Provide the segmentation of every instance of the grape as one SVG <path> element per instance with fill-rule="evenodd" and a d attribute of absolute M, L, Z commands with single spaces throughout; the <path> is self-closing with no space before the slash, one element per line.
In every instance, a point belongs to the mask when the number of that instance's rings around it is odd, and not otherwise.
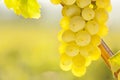
<path fill-rule="evenodd" d="M 61 30 L 58 34 L 58 40 L 62 42 L 63 42 L 62 38 L 62 34 L 66 31 L 65 30 Z"/>
<path fill-rule="evenodd" d="M 65 54 L 63 54 L 61 55 L 60 66 L 62 70 L 67 71 L 71 69 L 72 63 L 72 57 L 69 56 Z"/>
<path fill-rule="evenodd" d="M 83 29 L 85 26 L 85 21 L 81 18 L 83 17 L 77 16 L 75 16 L 71 18 L 70 23 L 70 29 L 74 32 L 76 32 Z"/>
<path fill-rule="evenodd" d="M 91 0 L 76 0 L 76 4 L 81 8 L 83 8 L 87 6 L 91 3 Z"/>
<path fill-rule="evenodd" d="M 91 37 L 89 33 L 85 31 L 79 31 L 76 35 L 76 40 L 75 41 L 77 45 L 81 46 L 85 46 L 89 44 L 91 40 Z"/>
<path fill-rule="evenodd" d="M 107 12 L 111 12 L 112 10 L 112 5 L 111 4 L 107 7 L 105 7 L 105 8 Z"/>
<path fill-rule="evenodd" d="M 69 19 L 70 21 L 69 17 L 64 16 L 61 20 L 60 23 L 61 27 L 64 29 L 68 29 L 69 27 L 69 21 L 70 23 Z"/>
<path fill-rule="evenodd" d="M 109 6 L 110 4 L 110 0 L 96 0 L 96 5 L 100 8 L 105 8 Z"/>
<path fill-rule="evenodd" d="M 72 17 L 75 16 L 79 16 L 81 11 L 81 10 L 78 6 L 74 5 L 70 5 L 72 6 L 64 6 L 62 10 L 63 17 L 64 16 Z"/>
<path fill-rule="evenodd" d="M 75 3 L 77 1 L 75 0 L 62 0 L 62 3 L 66 5 L 71 5 Z"/>
<path fill-rule="evenodd" d="M 56 4 L 60 4 L 61 2 L 61 0 L 49 0 L 52 2 L 50 3 Z"/>
<path fill-rule="evenodd" d="M 95 21 L 90 21 L 86 23 L 86 30 L 92 35 L 96 34 L 99 30 L 99 26 L 97 22 Z"/>
<path fill-rule="evenodd" d="M 38 0 L 6 0 L 4 1 L 6 5 L 9 9 L 13 9 L 14 11 L 17 15 L 21 15 L 25 18 L 33 18 L 38 19 L 40 16 L 40 8 L 41 8 L 38 2 L 36 1 Z"/>
<path fill-rule="evenodd" d="M 70 42 L 75 40 L 75 36 L 74 32 L 71 31 L 71 30 L 67 30 L 63 33 L 62 38 L 64 42 Z"/>
<path fill-rule="evenodd" d="M 65 53 L 70 56 L 76 56 L 79 52 L 79 47 L 77 45 L 73 44 L 69 44 L 66 48 Z"/>
<path fill-rule="evenodd" d="M 65 52 L 67 45 L 66 43 L 62 42 L 59 47 L 59 49 L 58 49 L 60 54 L 66 53 Z"/>
<path fill-rule="evenodd" d="M 80 54 L 79 54 L 75 56 L 74 56 L 72 60 L 73 61 L 73 65 L 74 65 L 78 68 L 80 68 L 84 66 L 85 66 L 86 62 L 86 61 L 85 57 Z"/>
<path fill-rule="evenodd" d="M 92 44 L 97 46 L 100 45 L 101 41 L 101 37 L 100 36 L 96 34 L 97 35 L 93 35 L 91 39 L 91 42 Z"/>
<path fill-rule="evenodd" d="M 82 16 L 84 19 L 88 21 L 94 18 L 95 14 L 94 10 L 91 8 L 87 7 L 83 9 L 82 12 Z"/>
<path fill-rule="evenodd" d="M 80 48 L 80 54 L 85 57 L 86 61 L 86 62 L 85 66 L 89 66 L 91 63 L 91 59 L 88 52 L 89 47 L 85 47 L 87 48 Z"/>
<path fill-rule="evenodd" d="M 107 35 L 108 32 L 108 28 L 105 24 L 101 25 L 100 23 L 100 28 L 97 34 L 101 37 L 103 37 Z"/>
<path fill-rule="evenodd" d="M 95 19 L 100 23 L 106 23 L 108 19 L 108 14 L 106 10 L 102 8 L 100 8 L 95 11 L 96 12 Z"/>
<path fill-rule="evenodd" d="M 79 68 L 73 65 L 72 68 L 72 72 L 75 76 L 80 77 L 84 75 L 86 71 L 86 67 L 81 67 Z"/>
<path fill-rule="evenodd" d="M 107 25 L 106 27 L 106 22 L 108 19 L 108 15 L 107 11 L 110 11 L 111 7 L 111 4 L 107 4 L 110 2 L 106 2 L 110 0 L 105 0 L 86 0 L 61 0 L 61 3 L 63 7 L 62 9 L 62 13 L 63 17 L 60 22 L 60 24 L 62 28 L 62 30 L 59 36 L 61 38 L 59 38 L 61 42 L 61 46 L 59 47 L 59 51 L 61 55 L 65 55 L 65 57 L 63 58 L 61 58 L 60 65 L 61 68 L 66 71 L 72 70 L 72 72 L 75 76 L 80 77 L 84 75 L 86 71 L 86 69 L 91 63 L 91 62 L 99 59 L 101 55 L 101 52 L 99 46 L 101 42 L 101 37 L 102 37 L 107 34 L 108 30 Z M 102 4 L 104 5 L 99 5 Z M 103 3 L 104 2 L 106 3 Z"/>
<path fill-rule="evenodd" d="M 101 55 L 101 51 L 97 46 L 93 46 L 90 51 L 89 54 L 90 55 L 92 60 L 98 60 L 99 59 Z"/>

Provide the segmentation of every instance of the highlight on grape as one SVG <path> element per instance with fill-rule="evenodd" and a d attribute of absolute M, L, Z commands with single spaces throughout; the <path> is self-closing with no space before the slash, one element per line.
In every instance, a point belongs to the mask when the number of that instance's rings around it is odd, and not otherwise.
<path fill-rule="evenodd" d="M 109 17 L 108 13 L 111 9 L 111 4 L 110 0 L 51 0 L 51 4 L 52 3 L 56 5 L 61 4 L 63 7 L 61 12 L 63 17 L 62 18 L 60 21 L 60 24 L 62 29 L 59 33 L 58 37 L 60 42 L 59 53 L 60 51 L 60 66 L 62 70 L 67 71 L 71 70 L 74 76 L 80 77 L 84 75 L 88 66 L 90 65 L 92 61 L 95 61 L 99 59 L 101 55 L 101 51 L 99 47 L 98 46 L 101 42 L 101 38 L 105 36 L 108 32 L 108 28 L 106 22 L 107 22 Z"/>

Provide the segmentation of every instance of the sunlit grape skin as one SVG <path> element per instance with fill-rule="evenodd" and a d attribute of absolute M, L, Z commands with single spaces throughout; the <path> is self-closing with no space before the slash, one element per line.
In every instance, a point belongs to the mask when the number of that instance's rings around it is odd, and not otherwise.
<path fill-rule="evenodd" d="M 94 35 L 98 33 L 99 29 L 99 24 L 95 21 L 90 21 L 86 23 L 86 28 L 85 29 L 92 35 Z"/>
<path fill-rule="evenodd" d="M 83 29 L 85 26 L 85 22 L 83 18 L 79 16 L 75 16 L 71 18 L 69 28 L 70 26 L 70 29 L 74 32 L 78 32 L 78 31 Z"/>
<path fill-rule="evenodd" d="M 67 24 L 66 28 L 61 28 L 63 29 L 72 31 L 75 35 L 75 37 L 73 41 L 67 42 L 63 39 L 61 40 L 67 44 L 68 45 L 63 46 L 62 53 L 66 52 L 64 53 L 69 56 L 72 57 L 72 63 L 71 70 L 74 76 L 75 75 L 76 77 L 80 77 L 84 75 L 86 71 L 86 68 L 90 65 L 92 61 L 95 61 L 99 59 L 101 55 L 101 52 L 99 47 L 98 46 L 101 42 L 101 38 L 105 35 L 107 34 L 108 30 L 106 23 L 108 19 L 108 13 L 109 9 L 106 9 L 111 5 L 107 1 L 110 1 L 108 0 L 100 0 L 75 0 L 77 1 L 72 3 L 73 0 L 70 1 L 72 2 L 66 2 L 65 4 L 65 1 L 69 1 L 70 0 L 65 0 L 63 4 L 62 2 L 63 9 L 62 7 L 62 13 L 63 17 L 68 17 L 69 19 L 70 20 L 66 19 L 67 20 L 63 22 L 66 22 L 66 26 Z M 66 38 L 66 39 L 70 39 L 70 36 L 69 34 Z M 61 26 L 64 26 L 65 24 L 61 24 Z M 67 66 L 68 67 L 67 65 L 65 68 L 65 70 Z M 102 2 L 106 2 L 105 1 L 107 2 L 105 3 Z M 69 33 L 68 31 L 67 35 Z M 104 5 L 99 5 L 102 4 Z M 108 3 L 109 5 L 107 5 Z M 67 38 L 68 36 L 69 38 Z M 70 69 L 69 67 L 68 69 Z"/>
<path fill-rule="evenodd" d="M 79 16 L 81 12 L 81 10 L 78 6 L 74 5 L 69 5 L 71 6 L 64 6 L 62 9 L 62 15 L 64 16 L 71 17 L 75 16 Z"/>
<path fill-rule="evenodd" d="M 82 11 L 82 16 L 84 19 L 88 21 L 94 18 L 95 14 L 94 10 L 92 8 L 86 7 L 88 8 L 84 8 Z"/>

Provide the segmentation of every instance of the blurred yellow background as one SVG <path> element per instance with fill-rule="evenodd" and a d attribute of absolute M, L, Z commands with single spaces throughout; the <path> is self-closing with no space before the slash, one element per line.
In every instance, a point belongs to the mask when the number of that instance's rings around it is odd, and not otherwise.
<path fill-rule="evenodd" d="M 60 5 L 56 6 L 51 4 L 49 0 L 43 0 L 45 1 L 39 0 L 39 1 L 42 5 L 42 10 L 41 8 L 42 13 L 42 17 L 41 18 L 37 20 L 31 19 L 25 19 L 20 16 L 15 15 L 12 11 L 7 9 L 4 4 L 2 0 L 0 2 L 0 80 L 114 80 L 110 71 L 107 67 L 102 59 L 92 63 L 88 68 L 87 72 L 83 77 L 79 78 L 74 77 L 71 73 L 72 72 L 63 72 L 59 67 L 59 56 L 58 49 L 59 43 L 57 39 L 57 34 L 60 30 L 59 21 L 61 17 L 61 7 Z M 119 33 L 120 35 L 119 28 L 120 24 L 119 22 L 120 16 L 120 12 L 118 9 L 120 6 L 119 4 L 120 2 L 119 0 L 112 0 L 113 7 L 113 11 L 110 14 L 110 18 L 108 22 L 109 29 L 109 33 L 104 39 L 106 43 L 107 43 L 114 53 L 120 49 L 120 38 Z"/>

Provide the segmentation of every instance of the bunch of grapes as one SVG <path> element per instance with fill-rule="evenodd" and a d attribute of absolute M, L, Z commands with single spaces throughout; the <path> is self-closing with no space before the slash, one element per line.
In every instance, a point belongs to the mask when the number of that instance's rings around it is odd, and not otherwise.
<path fill-rule="evenodd" d="M 91 62 L 99 59 L 101 55 L 101 51 L 99 47 L 97 46 L 99 46 L 101 42 L 101 38 L 107 34 L 108 30 L 106 23 L 108 19 L 108 13 L 111 9 L 111 5 L 110 0 L 52 0 L 50 1 L 54 4 L 60 4 L 63 6 L 62 10 L 62 14 L 63 16 L 60 22 L 61 27 L 62 29 L 59 34 L 58 36 L 61 43 L 59 48 L 60 56 L 61 54 L 60 61 L 60 66 L 64 71 L 68 71 L 71 70 L 74 75 L 78 77 L 80 77 L 84 75 L 86 71 L 86 69 L 90 64 Z"/>
<path fill-rule="evenodd" d="M 4 1 L 6 5 L 9 9 L 13 9 L 14 11 L 17 15 L 21 15 L 25 18 L 39 18 L 40 16 L 40 6 L 38 2 L 36 1 L 38 0 L 4 0 Z"/>

